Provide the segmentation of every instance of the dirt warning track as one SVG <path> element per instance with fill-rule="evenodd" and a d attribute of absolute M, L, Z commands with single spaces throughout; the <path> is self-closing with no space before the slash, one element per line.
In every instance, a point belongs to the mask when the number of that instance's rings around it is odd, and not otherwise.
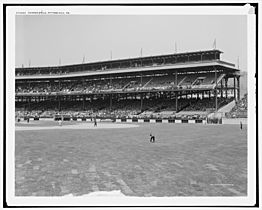
<path fill-rule="evenodd" d="M 95 128 L 94 124 L 90 123 L 84 123 L 82 124 L 68 125 L 58 126 L 60 125 L 54 126 L 20 126 L 16 126 L 15 129 L 16 131 L 37 130 L 43 130 L 60 129 L 58 130 L 67 129 L 113 129 L 128 128 L 132 128 L 139 127 L 139 125 L 129 124 L 123 124 L 105 123 L 98 123 L 98 124 Z"/>

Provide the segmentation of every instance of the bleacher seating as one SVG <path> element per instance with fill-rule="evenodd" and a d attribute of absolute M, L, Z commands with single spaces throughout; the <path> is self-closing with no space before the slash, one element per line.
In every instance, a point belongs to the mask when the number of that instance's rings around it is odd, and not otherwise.
<path fill-rule="evenodd" d="M 142 84 L 140 77 L 121 78 L 106 78 L 98 80 L 78 80 L 55 82 L 52 83 L 48 82 L 40 82 L 16 83 L 16 94 L 47 94 L 62 93 L 66 94 L 82 92 L 83 93 L 97 92 L 120 91 L 148 90 L 153 89 L 159 90 L 170 89 L 174 89 L 178 88 L 182 89 L 189 88 L 187 89 L 199 88 L 208 86 L 212 86 L 215 82 L 214 75 L 210 74 L 202 75 L 191 75 L 178 75 L 177 82 L 178 86 L 175 85 L 175 80 L 174 75 L 170 76 L 170 75 L 150 77 L 142 77 Z"/>
<path fill-rule="evenodd" d="M 234 106 L 230 112 L 226 113 L 226 117 L 231 118 L 246 118 L 247 116 L 247 94 L 245 94 L 243 98 L 241 100 L 237 101 L 235 106 Z"/>

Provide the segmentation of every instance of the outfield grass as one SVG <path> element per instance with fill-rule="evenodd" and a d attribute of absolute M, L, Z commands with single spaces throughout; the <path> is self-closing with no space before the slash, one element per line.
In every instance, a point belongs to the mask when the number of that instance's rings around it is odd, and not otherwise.
<path fill-rule="evenodd" d="M 247 128 L 240 130 L 238 125 L 154 124 L 147 123 L 135 128 L 79 130 L 52 130 L 16 131 L 15 154 L 16 163 L 15 194 L 19 196 L 59 196 L 68 194 L 79 195 L 87 194 L 94 191 L 105 191 L 120 190 L 123 194 L 132 196 L 247 196 Z M 156 137 L 156 143 L 149 143 L 149 135 L 151 131 Z"/>

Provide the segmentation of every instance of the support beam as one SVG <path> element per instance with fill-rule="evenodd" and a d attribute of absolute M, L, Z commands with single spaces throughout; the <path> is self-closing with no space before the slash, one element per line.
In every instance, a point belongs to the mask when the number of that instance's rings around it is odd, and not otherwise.
<path fill-rule="evenodd" d="M 217 94 L 217 89 L 213 90 L 215 91 L 215 111 L 217 112 L 218 107 Z"/>
<path fill-rule="evenodd" d="M 85 102 L 86 98 L 87 97 L 83 96 L 83 109 L 85 112 Z"/>
<path fill-rule="evenodd" d="M 178 112 L 178 93 L 176 91 L 175 96 L 176 109 L 176 112 Z"/>
<path fill-rule="evenodd" d="M 110 94 L 110 111 L 112 111 L 112 94 Z"/>
<path fill-rule="evenodd" d="M 143 93 L 140 93 L 140 109 L 142 113 L 143 110 Z"/>
<path fill-rule="evenodd" d="M 240 77 L 237 77 L 237 100 L 240 100 Z"/>
<path fill-rule="evenodd" d="M 228 78 L 225 78 L 225 88 L 226 100 L 228 97 Z"/>
<path fill-rule="evenodd" d="M 220 87 L 221 94 L 221 98 L 223 98 L 223 79 L 221 79 L 221 89 Z"/>
<path fill-rule="evenodd" d="M 234 98 L 236 101 L 236 86 L 235 82 L 236 84 L 235 78 L 234 76 L 233 80 L 234 78 L 234 90 L 233 88 L 234 94 Z"/>
<path fill-rule="evenodd" d="M 214 92 L 215 92 L 215 111 L 217 112 L 218 105 L 217 102 L 217 70 L 215 66 L 215 80 L 216 84 Z"/>
<path fill-rule="evenodd" d="M 28 111 L 31 111 L 31 97 L 29 95 L 28 102 Z M 30 84 L 30 83 L 29 82 L 29 84 Z"/>
<path fill-rule="evenodd" d="M 58 97 L 58 110 L 61 111 L 61 103 L 60 94 Z"/>
<path fill-rule="evenodd" d="M 175 86 L 176 88 L 178 84 L 177 77 L 177 70 L 175 73 Z"/>

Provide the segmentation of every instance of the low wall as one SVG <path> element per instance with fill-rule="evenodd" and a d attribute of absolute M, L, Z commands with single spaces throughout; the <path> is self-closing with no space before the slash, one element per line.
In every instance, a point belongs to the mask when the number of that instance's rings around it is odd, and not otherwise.
<path fill-rule="evenodd" d="M 222 118 L 222 124 L 240 124 L 241 121 L 242 123 L 243 124 L 247 124 L 248 118 Z"/>

